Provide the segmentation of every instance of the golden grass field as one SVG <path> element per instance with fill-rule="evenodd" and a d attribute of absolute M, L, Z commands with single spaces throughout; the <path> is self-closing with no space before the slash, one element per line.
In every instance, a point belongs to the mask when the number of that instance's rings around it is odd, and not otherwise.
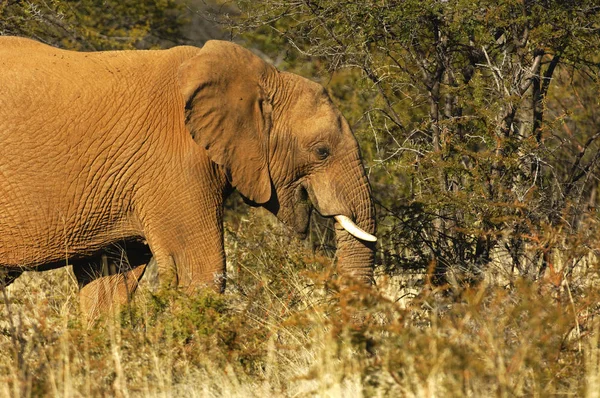
<path fill-rule="evenodd" d="M 352 289 L 341 291 L 331 278 L 331 259 L 313 254 L 271 219 L 254 210 L 235 230 L 229 225 L 226 240 L 228 255 L 228 288 L 223 296 L 206 291 L 193 298 L 171 291 L 152 293 L 142 286 L 130 307 L 118 314 L 111 314 L 88 328 L 79 313 L 76 282 L 68 268 L 42 273 L 27 273 L 0 295 L 0 397 L 87 397 L 106 396 L 129 397 L 403 397 L 571 396 L 600 397 L 599 296 L 597 280 L 600 269 L 592 256 L 577 273 L 554 270 L 550 277 L 536 283 L 506 274 L 500 265 L 489 268 L 481 282 L 466 287 L 457 282 L 436 289 L 428 284 L 425 273 L 390 277 L 379 274 L 375 290 Z"/>

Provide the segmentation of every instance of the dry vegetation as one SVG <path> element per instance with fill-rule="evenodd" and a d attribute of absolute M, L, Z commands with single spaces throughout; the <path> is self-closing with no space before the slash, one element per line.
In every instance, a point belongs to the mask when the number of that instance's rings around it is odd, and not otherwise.
<path fill-rule="evenodd" d="M 331 259 L 313 253 L 288 237 L 288 233 L 261 212 L 252 211 L 246 220 L 230 228 L 227 236 L 230 280 L 225 295 L 206 292 L 191 298 L 172 291 L 154 293 L 142 288 L 129 309 L 105 318 L 89 329 L 81 321 L 74 279 L 67 268 L 40 274 L 27 274 L 3 292 L 0 323 L 0 397 L 55 396 L 322 396 L 341 397 L 364 396 L 534 396 L 567 395 L 597 397 L 600 390 L 600 360 L 597 280 L 600 269 L 595 259 L 590 259 L 584 272 L 534 283 L 490 271 L 482 282 L 470 287 L 455 282 L 439 288 L 427 283 L 427 273 L 391 278 L 380 274 L 377 289 L 340 291 L 331 277 Z"/>

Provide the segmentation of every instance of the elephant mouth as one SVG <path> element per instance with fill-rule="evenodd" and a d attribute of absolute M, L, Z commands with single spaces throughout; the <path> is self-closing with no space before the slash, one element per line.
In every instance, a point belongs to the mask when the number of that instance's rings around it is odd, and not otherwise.
<path fill-rule="evenodd" d="M 311 189 L 304 184 L 300 183 L 293 191 L 292 199 L 290 205 L 281 207 L 276 195 L 272 195 L 271 200 L 264 206 L 292 229 L 299 238 L 304 239 L 307 237 L 309 229 L 311 215 L 313 208 L 321 215 L 328 218 L 334 218 L 339 225 L 351 235 L 362 241 L 371 242 L 375 242 L 378 238 L 361 229 L 350 217 L 340 213 L 326 214 L 320 208 L 315 196 Z"/>
<path fill-rule="evenodd" d="M 278 192 L 273 185 L 271 199 L 266 203 L 262 205 L 253 202 L 242 196 L 247 204 L 251 206 L 262 206 L 273 214 L 286 225 L 301 239 L 305 239 L 308 234 L 310 219 L 313 207 L 309 199 L 308 193 L 305 187 L 301 184 L 291 189 L 291 195 L 278 195 L 283 192 Z M 280 198 L 284 198 L 283 202 L 280 202 Z"/>
<path fill-rule="evenodd" d="M 310 219 L 313 207 L 309 198 L 308 192 L 304 186 L 300 185 L 295 191 L 294 198 L 295 205 L 292 207 L 293 209 L 292 223 L 294 232 L 302 239 L 305 239 L 308 233 L 310 223 Z"/>

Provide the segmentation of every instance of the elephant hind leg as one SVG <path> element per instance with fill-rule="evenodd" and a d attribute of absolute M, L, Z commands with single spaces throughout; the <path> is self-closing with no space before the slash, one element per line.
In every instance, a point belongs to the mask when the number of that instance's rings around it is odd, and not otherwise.
<path fill-rule="evenodd" d="M 73 271 L 78 281 L 80 289 L 79 296 L 82 313 L 86 316 L 89 323 L 93 322 L 101 315 L 112 310 L 116 310 L 120 307 L 129 303 L 149 262 L 151 262 L 151 254 L 148 247 L 139 242 L 128 242 L 121 247 L 116 246 L 102 254 L 93 262 L 78 265 L 73 267 Z"/>
<path fill-rule="evenodd" d="M 146 265 L 142 264 L 134 268 L 129 271 L 112 275 L 98 277 L 90 281 L 80 288 L 79 297 L 81 310 L 87 318 L 89 322 L 93 322 L 102 314 L 112 310 L 116 310 L 120 307 L 129 303 L 133 294 L 137 288 L 139 280 L 144 272 Z"/>

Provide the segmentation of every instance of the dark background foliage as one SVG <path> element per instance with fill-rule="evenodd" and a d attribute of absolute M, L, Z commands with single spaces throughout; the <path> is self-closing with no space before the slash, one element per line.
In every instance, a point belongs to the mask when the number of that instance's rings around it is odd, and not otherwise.
<path fill-rule="evenodd" d="M 599 111 L 598 90 L 600 35 L 600 9 L 594 1 L 403 1 L 278 1 L 248 2 L 238 1 L 240 13 L 227 19 L 230 28 L 281 66 L 322 81 L 349 119 L 360 141 L 378 207 L 381 264 L 386 272 L 401 272 L 409 268 L 430 269 L 434 281 L 443 282 L 450 267 L 476 278 L 492 261 L 517 274 L 538 278 L 552 263 L 571 263 L 597 249 L 598 122 Z"/>

